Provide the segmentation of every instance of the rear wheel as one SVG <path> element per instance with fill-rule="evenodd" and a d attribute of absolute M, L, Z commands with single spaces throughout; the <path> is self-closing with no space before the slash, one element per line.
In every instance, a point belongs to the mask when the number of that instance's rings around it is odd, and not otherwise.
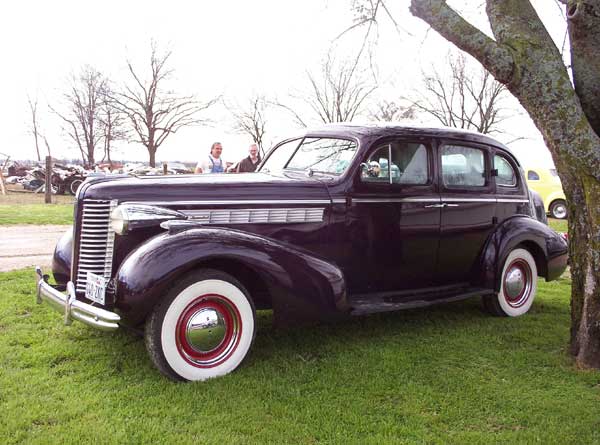
<path fill-rule="evenodd" d="M 549 210 L 552 217 L 558 219 L 563 219 L 567 218 L 567 209 L 566 202 L 563 200 L 556 200 L 551 203 Z"/>
<path fill-rule="evenodd" d="M 243 286 L 232 276 L 216 270 L 205 269 L 188 274 L 168 292 L 163 301 L 156 306 L 146 324 L 145 335 L 147 349 L 154 364 L 165 375 L 175 380 L 203 380 L 224 375 L 236 369 L 242 362 L 250 350 L 255 334 L 255 309 L 248 293 Z"/>
<path fill-rule="evenodd" d="M 522 315 L 529 311 L 535 297 L 537 289 L 537 269 L 535 261 L 532 255 L 526 250 L 522 248 L 516 248 L 508 256 L 504 264 L 501 277 L 500 290 L 497 294 L 484 297 L 484 305 L 487 310 L 494 315 L 501 316 L 508 316 L 513 317 Z"/>

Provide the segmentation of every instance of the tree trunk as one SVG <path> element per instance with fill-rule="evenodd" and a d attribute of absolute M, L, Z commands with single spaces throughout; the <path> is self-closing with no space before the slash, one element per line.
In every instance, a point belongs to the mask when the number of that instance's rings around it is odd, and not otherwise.
<path fill-rule="evenodd" d="M 149 163 L 150 167 L 154 168 L 156 163 L 155 157 L 156 153 L 156 149 L 154 149 L 148 148 L 149 154 Z"/>
<path fill-rule="evenodd" d="M 496 41 L 491 39 L 468 23 L 447 5 L 445 0 L 411 0 L 411 12 L 424 20 L 447 39 L 479 60 L 500 82 L 504 83 L 528 112 L 542 134 L 554 160 L 568 200 L 569 215 L 570 256 L 572 279 L 571 302 L 571 352 L 580 367 L 600 368 L 600 139 L 592 127 L 570 80 L 560 54 L 529 1 L 523 0 L 488 0 L 486 9 Z"/>

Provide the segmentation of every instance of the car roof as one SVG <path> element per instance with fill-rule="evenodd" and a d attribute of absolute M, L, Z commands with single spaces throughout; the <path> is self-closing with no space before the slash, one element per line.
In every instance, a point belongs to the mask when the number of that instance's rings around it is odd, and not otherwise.
<path fill-rule="evenodd" d="M 474 131 L 442 126 L 438 127 L 423 126 L 416 123 L 409 123 L 378 122 L 374 123 L 363 124 L 349 123 L 337 123 L 327 124 L 312 128 L 308 128 L 304 135 L 319 136 L 324 136 L 353 137 L 359 139 L 368 138 L 376 138 L 390 136 L 424 136 L 454 139 L 481 143 L 499 148 L 507 152 L 514 158 L 516 158 L 509 148 L 492 137 Z"/>

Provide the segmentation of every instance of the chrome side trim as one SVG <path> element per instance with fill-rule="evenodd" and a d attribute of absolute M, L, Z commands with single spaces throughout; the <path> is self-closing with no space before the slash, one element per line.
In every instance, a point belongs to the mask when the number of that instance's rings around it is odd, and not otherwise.
<path fill-rule="evenodd" d="M 207 209 L 185 210 L 179 211 L 184 215 L 202 224 L 258 224 L 279 223 L 287 224 L 317 222 L 322 222 L 325 208 L 275 208 L 253 209 Z"/>
<path fill-rule="evenodd" d="M 353 198 L 351 202 L 362 203 L 424 203 L 433 202 L 437 203 L 441 202 L 441 198 L 421 197 L 408 197 L 404 198 Z"/>
<path fill-rule="evenodd" d="M 138 205 L 151 205 L 174 206 L 199 205 L 279 205 L 319 205 L 317 204 L 326 205 L 331 204 L 331 200 L 325 199 L 321 199 L 319 200 L 207 200 L 185 201 L 130 201 L 124 202 L 121 204 Z"/>
<path fill-rule="evenodd" d="M 106 331 L 112 331 L 118 329 L 120 318 L 118 314 L 85 303 L 81 301 L 77 300 L 73 282 L 69 281 L 67 284 L 67 294 L 63 294 L 47 283 L 47 276 L 44 276 L 39 265 L 36 269 L 36 273 L 38 277 L 37 288 L 37 303 L 40 304 L 45 301 L 50 307 L 59 312 L 63 313 L 64 323 L 67 325 L 71 324 L 72 320 L 77 320 L 83 323 L 98 329 Z"/>
<path fill-rule="evenodd" d="M 527 203 L 530 201 L 526 199 L 497 199 L 497 202 L 502 203 Z"/>
<path fill-rule="evenodd" d="M 441 200 L 445 202 L 477 202 L 481 203 L 486 202 L 491 202 L 495 203 L 497 201 L 496 198 L 457 198 L 442 196 Z"/>

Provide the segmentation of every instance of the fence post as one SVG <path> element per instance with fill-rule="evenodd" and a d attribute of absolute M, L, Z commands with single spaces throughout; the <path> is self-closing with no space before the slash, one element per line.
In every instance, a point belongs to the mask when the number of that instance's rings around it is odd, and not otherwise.
<path fill-rule="evenodd" d="M 163 175 L 167 175 L 168 173 L 168 166 L 166 162 L 163 162 Z"/>
<path fill-rule="evenodd" d="M 52 180 L 51 182 L 52 176 L 52 160 L 51 156 L 46 156 L 46 167 L 45 172 L 46 170 L 45 181 L 45 203 L 51 203 Z"/>

